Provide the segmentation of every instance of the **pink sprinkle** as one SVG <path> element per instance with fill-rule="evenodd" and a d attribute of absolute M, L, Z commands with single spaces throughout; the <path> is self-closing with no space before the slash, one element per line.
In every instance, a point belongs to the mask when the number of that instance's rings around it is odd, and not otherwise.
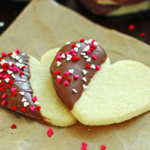
<path fill-rule="evenodd" d="M 65 75 L 68 75 L 66 76 L 70 75 L 70 72 L 65 71 Z"/>
<path fill-rule="evenodd" d="M 0 74 L 0 78 L 2 78 L 4 76 Z"/>
<path fill-rule="evenodd" d="M 30 109 L 32 111 L 34 111 L 36 107 L 35 106 L 31 106 Z"/>
<path fill-rule="evenodd" d="M 62 80 L 62 78 L 57 78 L 58 83 L 60 83 Z"/>
<path fill-rule="evenodd" d="M 6 53 L 2 52 L 2 57 L 6 56 Z"/>
<path fill-rule="evenodd" d="M 76 53 L 72 53 L 72 56 L 76 56 Z"/>
<path fill-rule="evenodd" d="M 95 41 L 95 39 L 93 39 L 92 42 L 93 44 Z"/>
<path fill-rule="evenodd" d="M 75 79 L 80 78 L 78 77 L 80 76 L 75 74 L 74 77 Z"/>
<path fill-rule="evenodd" d="M 61 52 L 59 52 L 58 55 L 61 55 Z"/>
<path fill-rule="evenodd" d="M 73 49 L 69 51 L 72 53 L 74 53 L 76 51 Z"/>
<path fill-rule="evenodd" d="M 37 96 L 34 96 L 32 99 L 33 101 L 37 101 Z"/>
<path fill-rule="evenodd" d="M 87 146 L 87 143 L 83 142 L 82 141 L 82 145 Z"/>
<path fill-rule="evenodd" d="M 11 88 L 11 91 L 14 92 L 16 91 L 16 88 Z"/>
<path fill-rule="evenodd" d="M 19 49 L 17 49 L 16 52 L 18 55 L 20 53 Z"/>
<path fill-rule="evenodd" d="M 106 148 L 106 146 L 105 145 L 101 145 L 101 150 L 105 150 Z"/>
<path fill-rule="evenodd" d="M 9 70 L 13 70 L 13 67 L 9 67 Z"/>
<path fill-rule="evenodd" d="M 98 56 L 97 54 L 96 54 L 91 57 L 96 60 Z"/>
<path fill-rule="evenodd" d="M 20 69 L 16 67 L 12 68 L 15 70 L 12 71 L 16 72 L 19 72 L 20 70 Z"/>
<path fill-rule="evenodd" d="M 91 50 L 89 50 L 88 49 L 87 54 L 90 54 L 91 52 Z"/>
<path fill-rule="evenodd" d="M 5 98 L 6 96 L 6 94 L 4 94 L 3 93 L 2 98 Z"/>
<path fill-rule="evenodd" d="M 68 80 L 67 82 L 66 80 L 63 84 L 64 86 L 68 86 L 69 84 Z"/>
<path fill-rule="evenodd" d="M 98 70 L 102 69 L 100 68 L 102 67 L 97 65 L 96 68 Z"/>
<path fill-rule="evenodd" d="M 65 52 L 66 55 L 70 54 L 70 52 Z"/>
<path fill-rule="evenodd" d="M 3 75 L 3 79 L 9 78 L 11 76 L 7 75 Z"/>
<path fill-rule="evenodd" d="M 81 150 L 86 150 L 87 146 L 87 143 L 83 142 L 82 141 L 82 145 Z"/>
<path fill-rule="evenodd" d="M 86 44 L 86 46 L 90 46 L 90 44 Z"/>
<path fill-rule="evenodd" d="M 6 100 L 3 100 L 1 103 L 2 107 L 3 106 L 6 104 Z"/>
<path fill-rule="evenodd" d="M 93 47 L 94 45 L 95 44 L 91 43 L 90 47 Z"/>
<path fill-rule="evenodd" d="M 48 137 L 51 137 L 53 134 L 53 130 L 50 128 L 47 132 Z"/>
<path fill-rule="evenodd" d="M 84 42 L 86 40 L 84 39 L 80 39 L 80 42 Z"/>
<path fill-rule="evenodd" d="M 57 55 L 57 60 L 60 60 L 61 58 L 61 56 L 59 55 Z"/>

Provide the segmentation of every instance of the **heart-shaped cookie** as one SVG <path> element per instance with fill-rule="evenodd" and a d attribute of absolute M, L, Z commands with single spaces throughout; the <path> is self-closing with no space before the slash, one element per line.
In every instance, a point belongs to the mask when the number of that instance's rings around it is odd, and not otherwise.
<path fill-rule="evenodd" d="M 20 53 L 18 49 L 17 51 L 8 54 L 2 53 L 2 57 L 0 59 L 0 80 L 1 78 L 0 87 L 0 102 L 2 106 L 8 108 L 12 110 L 33 118 L 45 123 L 52 124 L 59 126 L 66 126 L 74 124 L 76 120 L 70 112 L 61 104 L 56 95 L 54 91 L 50 77 L 49 70 L 49 66 L 54 56 L 52 55 L 48 56 L 49 55 L 43 55 L 41 64 L 38 60 L 24 53 Z M 47 62 L 47 57 L 50 59 Z"/>
<path fill-rule="evenodd" d="M 82 123 L 88 125 L 104 125 L 122 122 L 126 120 L 130 119 L 143 113 L 150 110 L 150 68 L 138 62 L 127 60 L 123 61 L 119 61 L 112 65 L 111 64 L 109 58 L 107 57 L 106 61 L 101 65 L 100 70 L 95 72 L 94 76 L 91 79 L 88 84 L 89 85 L 85 84 L 84 88 L 85 90 L 81 92 L 81 96 L 75 102 L 71 110 L 72 114 Z M 76 70 L 82 72 L 81 66 L 84 66 L 79 62 L 84 55 L 81 54 L 84 52 L 84 48 L 82 48 L 82 52 L 79 49 L 77 56 L 81 58 L 78 60 L 78 64 L 69 61 L 67 62 L 66 58 L 61 60 L 62 68 L 64 67 L 70 69 L 74 68 L 74 72 L 75 73 L 71 74 L 73 80 L 70 82 L 68 86 L 62 84 L 65 82 L 63 78 L 61 83 L 56 82 L 56 77 L 53 73 L 54 69 L 61 72 L 62 71 L 62 74 L 58 74 L 61 76 L 64 73 L 60 67 L 55 65 L 57 59 L 57 55 L 59 55 L 62 49 L 58 52 L 54 61 L 51 67 L 51 73 L 53 78 L 54 86 L 58 85 L 55 87 L 56 93 L 63 102 L 65 104 L 64 99 L 68 99 L 70 104 L 70 101 L 74 100 L 74 96 L 76 95 L 79 90 L 79 86 L 84 83 L 83 78 L 81 75 L 76 79 L 74 77 Z M 85 68 L 84 74 L 88 76 L 89 69 L 94 69 L 92 68 Z M 70 50 L 67 46 L 63 47 L 63 52 Z M 64 98 L 60 95 L 60 91 L 64 91 Z M 71 82 L 75 83 L 73 89 Z M 100 59 L 99 55 L 96 59 Z M 93 59 L 96 58 L 95 56 L 91 58 Z M 92 52 L 90 55 L 93 56 Z M 70 97 L 70 93 L 72 94 Z M 74 91 L 71 90 L 74 89 Z"/>

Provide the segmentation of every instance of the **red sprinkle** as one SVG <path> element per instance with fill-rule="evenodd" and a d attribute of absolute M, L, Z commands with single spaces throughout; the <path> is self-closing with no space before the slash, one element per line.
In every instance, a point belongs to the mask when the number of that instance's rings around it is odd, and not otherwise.
<path fill-rule="evenodd" d="M 73 45 L 72 43 L 72 48 L 75 48 L 76 46 L 75 42 Z"/>
<path fill-rule="evenodd" d="M 17 106 L 14 105 L 12 108 L 12 110 L 17 110 Z"/>
<path fill-rule="evenodd" d="M 135 27 L 132 23 L 129 27 L 129 30 L 134 30 L 135 28 Z"/>
<path fill-rule="evenodd" d="M 19 75 L 21 76 L 24 75 L 23 71 L 22 73 L 21 71 Z"/>
<path fill-rule="evenodd" d="M 7 68 L 3 68 L 3 69 L 6 73 L 7 69 Z"/>
<path fill-rule="evenodd" d="M 80 57 L 74 56 L 72 56 L 73 63 L 74 62 L 75 62 L 80 59 Z"/>
<path fill-rule="evenodd" d="M 25 66 L 24 66 L 20 69 L 25 69 L 27 67 Z"/>
<path fill-rule="evenodd" d="M 0 86 L 4 86 L 6 84 L 2 81 L 0 84 Z"/>
<path fill-rule="evenodd" d="M 23 107 L 22 106 L 21 111 L 25 113 L 26 111 L 25 107 Z"/>
<path fill-rule="evenodd" d="M 90 69 L 90 65 L 88 64 L 87 63 L 85 67 L 88 69 Z"/>
<path fill-rule="evenodd" d="M 72 81 L 72 78 L 70 77 L 66 79 L 70 82 Z"/>
<path fill-rule="evenodd" d="M 67 78 L 65 74 L 61 77 L 63 78 Z"/>
<path fill-rule="evenodd" d="M 12 64 L 12 68 L 13 67 L 16 65 Z"/>
<path fill-rule="evenodd" d="M 141 37 L 145 37 L 146 34 L 143 32 L 140 34 Z"/>
<path fill-rule="evenodd" d="M 9 83 L 12 84 L 13 84 L 13 80 L 9 80 Z"/>
<path fill-rule="evenodd" d="M 94 48 L 90 48 L 91 51 L 94 51 Z"/>
<path fill-rule="evenodd" d="M 6 87 L 3 87 L 1 88 L 0 89 L 3 93 L 5 89 L 5 88 Z"/>
<path fill-rule="evenodd" d="M 17 92 L 13 92 L 13 96 L 14 98 L 17 94 Z"/>
<path fill-rule="evenodd" d="M 13 129 L 17 128 L 18 127 L 14 124 L 10 127 Z"/>
<path fill-rule="evenodd" d="M 42 106 L 36 106 L 37 110 L 40 111 L 41 107 Z"/>
<path fill-rule="evenodd" d="M 2 66 L 2 68 L 8 68 L 10 66 L 6 63 L 5 62 Z"/>
<path fill-rule="evenodd" d="M 96 49 L 98 47 L 94 45 L 93 44 L 93 48 Z"/>
<path fill-rule="evenodd" d="M 11 88 L 11 84 L 9 84 L 5 87 L 10 88 Z"/>
<path fill-rule="evenodd" d="M 56 71 L 55 73 L 57 76 L 60 72 L 61 71 Z"/>
<path fill-rule="evenodd" d="M 80 39 L 80 42 L 84 42 L 86 40 L 84 39 Z"/>
<path fill-rule="evenodd" d="M 7 55 L 11 56 L 13 53 L 12 52 Z"/>

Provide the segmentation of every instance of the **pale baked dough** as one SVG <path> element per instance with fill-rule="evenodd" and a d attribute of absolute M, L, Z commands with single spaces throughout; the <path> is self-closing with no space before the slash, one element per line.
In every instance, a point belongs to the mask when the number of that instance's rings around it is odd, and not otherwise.
<path fill-rule="evenodd" d="M 45 121 L 57 126 L 68 126 L 73 124 L 77 121 L 76 120 L 69 110 L 61 103 L 56 94 L 54 89 L 50 74 L 50 66 L 56 54 L 56 52 L 60 49 L 54 49 L 56 50 L 52 50 L 43 55 L 41 59 L 41 63 L 36 59 L 34 57 L 30 56 L 29 62 L 31 74 L 31 76 L 30 80 L 32 88 L 34 92 L 34 96 L 37 96 L 39 104 L 41 107 L 41 112 L 44 117 L 45 117 Z"/>

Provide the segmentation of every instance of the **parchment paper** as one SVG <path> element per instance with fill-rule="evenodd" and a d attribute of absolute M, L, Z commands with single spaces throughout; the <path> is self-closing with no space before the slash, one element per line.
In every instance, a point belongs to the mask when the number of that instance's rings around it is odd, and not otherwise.
<path fill-rule="evenodd" d="M 15 50 L 18 48 L 22 51 L 26 52 L 31 55 L 32 55 L 38 59 L 49 49 L 62 46 L 68 41 L 75 41 L 81 38 L 95 38 L 108 54 L 112 63 L 124 59 L 130 59 L 138 61 L 150 66 L 150 46 L 130 37 L 117 32 L 113 30 L 109 30 L 93 23 L 74 12 L 60 5 L 53 1 L 47 0 L 33 0 L 23 12 L 1 37 L 0 40 L 0 51 L 10 52 Z M 133 119 L 122 123 L 105 126 L 87 126 L 83 125 L 78 122 L 74 125 L 66 128 L 61 128 L 42 124 L 37 121 L 13 112 L 6 109 L 0 108 L 0 150 L 76 150 L 80 150 L 83 141 L 88 143 L 87 150 L 100 150 L 100 145 L 104 144 L 107 146 L 107 150 L 146 150 L 150 149 L 150 114 L 149 112 Z M 54 132 L 53 136 L 50 139 L 47 135 L 47 129 L 52 128 Z M 15 123 L 17 125 L 17 129 L 11 129 L 11 125 Z"/>

